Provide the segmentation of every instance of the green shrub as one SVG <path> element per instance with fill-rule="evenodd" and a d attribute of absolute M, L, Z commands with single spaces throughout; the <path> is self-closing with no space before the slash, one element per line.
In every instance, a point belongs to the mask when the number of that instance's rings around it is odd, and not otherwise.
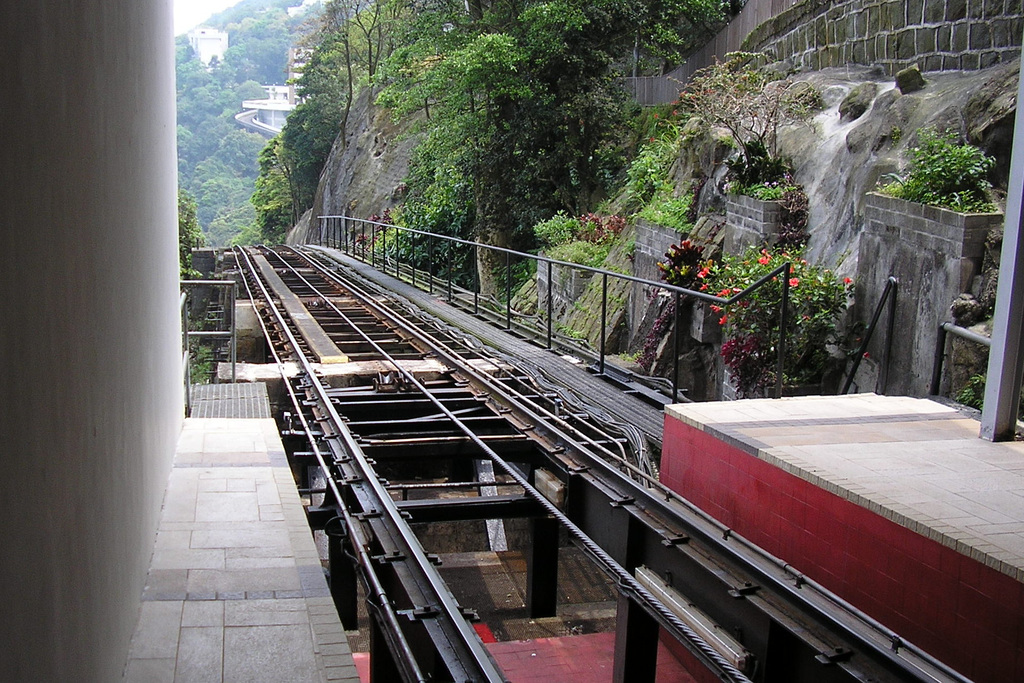
<path fill-rule="evenodd" d="M 576 232 L 580 228 L 579 220 L 562 212 L 558 212 L 553 217 L 534 226 L 534 233 L 540 243 L 548 247 L 555 247 L 572 241 Z"/>
<path fill-rule="evenodd" d="M 599 267 L 608 255 L 611 247 L 610 243 L 598 244 L 582 241 L 573 241 L 553 248 L 548 252 L 548 256 L 553 259 L 593 267 Z"/>
<path fill-rule="evenodd" d="M 680 138 L 677 130 L 673 126 L 667 134 L 649 139 L 648 143 L 643 146 L 627 171 L 626 189 L 629 202 L 632 206 L 644 206 L 657 192 L 672 188 L 667 178 L 669 171 L 679 152 Z"/>
<path fill-rule="evenodd" d="M 996 209 L 989 198 L 990 184 L 986 178 L 995 161 L 979 149 L 969 144 L 958 144 L 958 137 L 953 130 L 940 134 L 930 127 L 918 131 L 918 146 L 910 149 L 911 165 L 905 177 L 897 177 L 895 181 L 881 188 L 884 194 L 910 201 L 948 208 L 965 213 L 987 212 Z"/>
<path fill-rule="evenodd" d="M 667 192 L 656 197 L 638 213 L 641 218 L 672 229 L 682 234 L 687 234 L 692 228 L 691 215 L 694 199 L 692 193 L 688 193 L 680 197 L 672 197 Z"/>

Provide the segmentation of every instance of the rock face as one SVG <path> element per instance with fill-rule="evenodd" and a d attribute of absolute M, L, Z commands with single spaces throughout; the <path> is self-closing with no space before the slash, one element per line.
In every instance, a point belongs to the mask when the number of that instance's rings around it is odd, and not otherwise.
<path fill-rule="evenodd" d="M 859 237 L 863 224 L 863 199 L 886 174 L 900 172 L 905 164 L 907 150 L 916 144 L 916 130 L 929 126 L 967 133 L 998 161 L 993 184 L 1004 188 L 1008 177 L 1009 143 L 1012 133 L 1018 66 L 1017 62 L 975 72 L 931 73 L 926 88 L 912 94 L 901 94 L 890 79 L 878 70 L 854 67 L 811 72 L 797 76 L 815 85 L 822 94 L 826 106 L 808 125 L 794 126 L 780 132 L 780 152 L 793 161 L 796 180 L 804 186 L 810 200 L 808 260 L 835 268 L 842 275 L 855 275 Z M 850 92 L 867 82 L 874 83 L 878 92 L 862 117 L 847 122 L 841 119 L 839 107 Z"/>
<path fill-rule="evenodd" d="M 926 83 L 918 67 L 915 65 L 906 68 L 897 72 L 895 78 L 896 86 L 902 94 L 908 94 L 919 91 L 925 87 Z"/>
<path fill-rule="evenodd" d="M 878 92 L 878 84 L 868 81 L 853 88 L 840 104 L 838 109 L 841 122 L 848 123 L 861 117 L 870 107 Z"/>
<path fill-rule="evenodd" d="M 318 225 L 317 216 L 345 214 L 362 218 L 368 218 L 400 203 L 404 195 L 404 180 L 407 175 L 412 151 L 418 138 L 410 132 L 419 119 L 404 122 L 400 127 L 392 121 L 389 113 L 373 105 L 371 92 L 364 90 L 353 105 L 345 134 L 336 140 L 323 172 L 311 211 L 289 234 L 289 243 L 305 241 L 307 235 L 314 235 Z"/>

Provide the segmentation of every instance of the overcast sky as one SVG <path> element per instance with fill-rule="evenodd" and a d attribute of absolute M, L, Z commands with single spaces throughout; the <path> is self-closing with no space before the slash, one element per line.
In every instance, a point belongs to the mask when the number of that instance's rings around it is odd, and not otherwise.
<path fill-rule="evenodd" d="M 174 32 L 176 36 L 188 31 L 200 24 L 214 14 L 237 4 L 241 0 L 174 0 Z"/>

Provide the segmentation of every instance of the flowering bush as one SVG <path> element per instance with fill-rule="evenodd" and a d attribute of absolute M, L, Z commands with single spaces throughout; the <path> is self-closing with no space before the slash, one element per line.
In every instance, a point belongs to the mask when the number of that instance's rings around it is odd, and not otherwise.
<path fill-rule="evenodd" d="M 830 347 L 842 349 L 847 345 L 836 328 L 847 307 L 853 283 L 848 277 L 841 282 L 831 271 L 808 264 L 797 252 L 751 248 L 741 256 L 726 256 L 720 263 L 712 265 L 701 289 L 726 298 L 738 293 L 787 261 L 791 263 L 787 342 L 783 381 L 787 384 L 811 384 L 819 382 L 832 363 Z M 734 303 L 726 309 L 714 305 L 711 309 L 722 314 L 719 322 L 725 329 L 725 339 L 720 352 L 731 374 L 740 397 L 765 396 L 776 381 L 780 305 L 783 285 L 780 276 L 770 280 L 744 300 Z"/>

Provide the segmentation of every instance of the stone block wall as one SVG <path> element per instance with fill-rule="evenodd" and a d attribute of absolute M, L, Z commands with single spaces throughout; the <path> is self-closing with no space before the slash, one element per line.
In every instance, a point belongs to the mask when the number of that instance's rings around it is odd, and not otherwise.
<path fill-rule="evenodd" d="M 726 233 L 723 249 L 726 254 L 738 255 L 745 251 L 749 246 L 767 243 L 777 231 L 781 213 L 781 205 L 775 201 L 764 201 L 742 195 L 727 195 L 726 202 L 727 218 Z"/>
<path fill-rule="evenodd" d="M 664 261 L 667 252 L 672 245 L 677 245 L 686 238 L 674 230 L 638 218 L 635 227 L 635 244 L 633 262 L 633 276 L 654 281 L 661 281 L 661 274 L 657 263 Z M 650 287 L 636 283 L 631 283 L 628 308 L 629 320 L 633 322 L 632 328 L 643 318 L 650 304 L 650 298 L 653 294 Z"/>
<path fill-rule="evenodd" d="M 895 326 L 885 394 L 927 395 L 929 389 L 939 324 L 950 320 L 950 305 L 961 292 L 970 290 L 973 279 L 980 271 L 986 234 L 1003 222 L 1003 214 L 962 214 L 869 192 L 865 201 L 865 227 L 860 239 L 856 295 L 859 319 L 867 321 L 880 298 L 887 279 L 893 275 L 899 280 Z M 870 356 L 880 360 L 883 354 L 885 329 L 878 329 L 868 350 Z M 862 390 L 883 389 L 867 386 Z"/>
<path fill-rule="evenodd" d="M 806 0 L 778 14 L 751 32 L 743 42 L 742 50 L 769 52 L 779 59 L 790 59 L 799 68 L 819 69 L 850 64 L 881 65 L 889 75 L 914 63 L 924 71 L 955 70 L 975 70 L 1014 59 L 1020 55 L 1022 27 L 1022 4 L 1020 0 L 848 0 L 837 2 Z"/>
<path fill-rule="evenodd" d="M 557 319 L 562 317 L 570 306 L 578 300 L 584 292 L 592 279 L 593 273 L 566 266 L 552 265 L 551 270 L 551 295 L 553 316 Z M 536 274 L 539 308 L 545 311 L 547 306 L 548 280 L 548 269 L 545 263 L 539 263 Z"/>

